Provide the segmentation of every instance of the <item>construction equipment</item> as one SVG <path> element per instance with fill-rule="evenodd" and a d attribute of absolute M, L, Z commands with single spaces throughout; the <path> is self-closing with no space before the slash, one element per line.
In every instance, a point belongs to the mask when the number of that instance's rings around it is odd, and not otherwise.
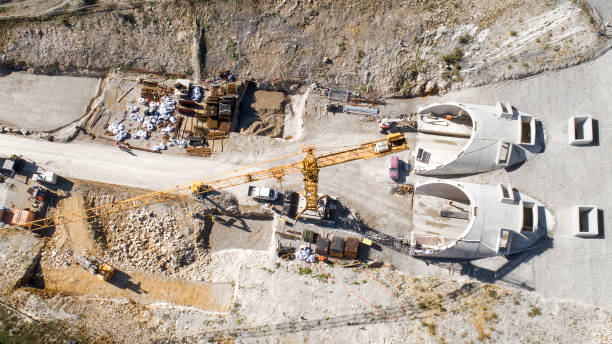
<path fill-rule="evenodd" d="M 281 181 L 285 175 L 302 172 L 304 184 L 305 207 L 299 212 L 297 219 L 306 209 L 318 213 L 318 173 L 321 168 L 361 159 L 370 159 L 408 149 L 408 144 L 405 137 L 402 133 L 394 133 L 381 140 L 366 143 L 337 152 L 319 156 L 315 156 L 315 146 L 306 147 L 301 151 L 306 153 L 304 160 L 289 164 L 277 166 L 262 170 L 216 179 L 219 175 L 197 181 L 193 183 L 181 185 L 168 189 L 142 195 L 128 199 L 83 210 L 60 214 L 54 217 L 28 222 L 21 226 L 31 230 L 36 230 L 79 221 L 86 219 L 168 201 L 177 200 L 190 195 L 201 196 L 211 191 L 271 178 Z M 286 158 L 299 154 L 301 152 L 295 152 L 278 158 L 237 169 L 221 175 L 221 176 Z"/>
<path fill-rule="evenodd" d="M 101 280 L 105 281 L 109 281 L 112 277 L 115 271 L 114 267 L 98 258 L 93 256 L 89 258 L 75 254 L 74 253 L 74 257 L 77 263 L 84 269 L 90 272 L 94 275 Z"/>

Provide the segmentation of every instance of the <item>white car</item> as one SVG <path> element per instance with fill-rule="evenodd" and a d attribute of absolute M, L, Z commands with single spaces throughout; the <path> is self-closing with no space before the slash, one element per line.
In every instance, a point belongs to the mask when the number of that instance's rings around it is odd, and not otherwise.
<path fill-rule="evenodd" d="M 269 201 L 275 201 L 278 197 L 278 192 L 274 189 L 256 186 L 249 186 L 248 192 L 248 196 L 250 196 L 254 198 L 255 199 Z"/>

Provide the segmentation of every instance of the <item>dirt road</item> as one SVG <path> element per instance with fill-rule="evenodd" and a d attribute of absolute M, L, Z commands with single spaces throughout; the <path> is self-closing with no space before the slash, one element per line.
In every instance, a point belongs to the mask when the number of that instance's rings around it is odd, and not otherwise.
<path fill-rule="evenodd" d="M 211 311 L 226 312 L 229 308 L 233 293 L 233 287 L 231 283 L 189 282 L 166 279 L 143 273 L 135 273 L 127 274 L 117 270 L 109 282 L 102 281 L 95 276 L 77 266 L 70 266 L 66 269 L 58 269 L 51 266 L 42 266 L 44 276 L 45 290 L 58 292 L 70 295 L 84 295 L 103 298 L 126 298 L 143 303 L 167 302 L 178 305 L 196 307 Z"/>

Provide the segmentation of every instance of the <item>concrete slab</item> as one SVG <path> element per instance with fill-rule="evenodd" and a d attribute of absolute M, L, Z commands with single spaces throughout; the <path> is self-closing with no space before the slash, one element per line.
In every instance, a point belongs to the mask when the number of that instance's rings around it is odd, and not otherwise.
<path fill-rule="evenodd" d="M 101 79 L 80 77 L 36 75 L 19 72 L 0 77 L 0 93 L 2 97 L 0 104 L 0 122 L 9 126 L 24 129 L 40 131 L 49 131 L 66 125 L 84 116 L 91 99 L 97 94 Z"/>
<path fill-rule="evenodd" d="M 436 265 L 411 261 L 407 264 L 405 258 L 392 258 L 413 273 L 448 275 L 450 270 L 452 276 L 465 275 L 485 281 L 505 283 L 534 290 L 546 296 L 569 298 L 599 306 L 606 309 L 612 309 L 612 258 L 612 239 L 605 233 L 611 222 L 612 200 L 609 195 L 612 185 L 608 176 L 612 166 L 612 160 L 608 159 L 611 145 L 612 118 L 610 112 L 612 101 L 608 94 L 612 86 L 612 52 L 608 52 L 594 61 L 559 71 L 546 73 L 518 81 L 512 81 L 458 91 L 441 96 L 415 99 L 401 104 L 406 108 L 412 109 L 433 102 L 456 101 L 492 104 L 499 100 L 508 101 L 528 113 L 539 114 L 546 137 L 545 151 L 522 165 L 509 171 L 503 170 L 458 179 L 465 181 L 490 184 L 511 183 L 521 191 L 538 199 L 552 211 L 557 221 L 556 227 L 549 232 L 550 238 L 539 244 L 537 248 L 511 260 L 500 257 L 469 263 L 454 263 L 440 265 L 441 269 L 436 272 Z M 593 204 L 602 210 L 599 215 L 600 235 L 593 239 L 574 238 L 572 230 L 571 211 L 575 204 Z M 567 119 L 577 113 L 590 113 L 598 122 L 595 126 L 598 134 L 591 145 L 579 147 L 567 145 Z"/>

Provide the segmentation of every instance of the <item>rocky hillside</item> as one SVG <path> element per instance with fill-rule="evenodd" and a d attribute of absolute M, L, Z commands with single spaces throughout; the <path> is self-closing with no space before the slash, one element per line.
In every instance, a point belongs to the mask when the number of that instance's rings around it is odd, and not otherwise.
<path fill-rule="evenodd" d="M 79 1 L 69 1 L 62 11 L 35 17 L 29 16 L 0 20 L 0 62 L 14 67 L 29 68 L 38 73 L 100 74 L 112 68 L 127 67 L 183 75 L 205 79 L 228 69 L 236 76 L 269 79 L 298 77 L 359 92 L 381 91 L 388 95 L 411 96 L 436 93 L 444 90 L 533 74 L 543 70 L 558 68 L 588 60 L 605 42 L 595 31 L 588 12 L 572 1 L 480 0 L 333 1 L 214 1 L 180 0 L 127 4 L 108 0 L 91 9 L 77 9 Z"/>

